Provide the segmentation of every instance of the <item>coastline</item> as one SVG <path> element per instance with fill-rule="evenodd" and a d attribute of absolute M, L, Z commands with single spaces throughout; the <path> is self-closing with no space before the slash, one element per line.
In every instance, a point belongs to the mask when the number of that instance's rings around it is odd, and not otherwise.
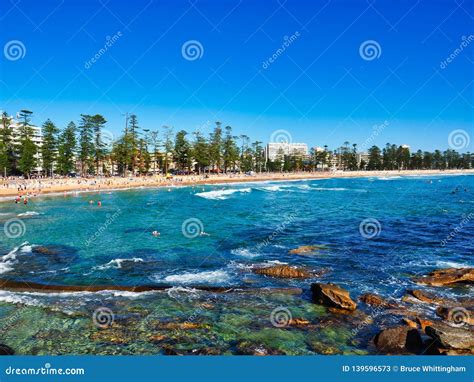
<path fill-rule="evenodd" d="M 474 169 L 466 169 L 464 170 L 415 170 L 369 171 L 323 172 L 277 173 L 265 173 L 249 176 L 242 174 L 220 175 L 212 175 L 208 177 L 192 175 L 177 176 L 172 179 L 166 179 L 161 176 L 125 178 L 106 178 L 102 177 L 90 178 L 12 180 L 2 182 L 0 190 L 0 201 L 10 200 L 11 196 L 23 195 L 37 197 L 42 195 L 55 196 L 77 193 L 95 193 L 103 191 L 117 191 L 134 189 L 205 185 L 224 185 L 238 183 L 296 181 L 318 179 L 349 178 L 378 177 L 420 176 L 449 175 L 474 175 Z M 18 190 L 18 186 L 22 186 L 22 190 Z"/>

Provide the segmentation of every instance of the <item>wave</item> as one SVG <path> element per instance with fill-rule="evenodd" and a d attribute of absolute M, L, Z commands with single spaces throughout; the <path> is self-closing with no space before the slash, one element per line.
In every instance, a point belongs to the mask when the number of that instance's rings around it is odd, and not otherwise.
<path fill-rule="evenodd" d="M 39 215 L 41 214 L 35 211 L 26 211 L 28 212 L 21 213 L 16 216 L 22 217 L 23 215 L 23 217 L 28 216 L 34 216 Z"/>
<path fill-rule="evenodd" d="M 215 200 L 224 200 L 229 198 L 231 194 L 238 193 L 247 193 L 251 192 L 251 188 L 244 188 L 240 189 L 229 189 L 225 190 L 209 191 L 205 192 L 197 193 L 195 195 L 206 199 Z"/>
<path fill-rule="evenodd" d="M 10 271 L 13 270 L 13 267 L 16 262 L 16 257 L 19 251 L 23 253 L 27 252 L 31 252 L 31 248 L 32 246 L 27 242 L 25 242 L 13 249 L 7 254 L 1 257 L 0 258 L 0 274 L 2 274 Z"/>
<path fill-rule="evenodd" d="M 127 262 L 132 262 L 134 263 L 143 262 L 145 261 L 141 258 L 137 258 L 133 257 L 135 258 L 125 259 L 122 258 L 114 259 L 103 265 L 93 267 L 97 270 L 102 270 L 114 268 L 117 269 L 121 269 L 123 264 Z"/>
<path fill-rule="evenodd" d="M 236 248 L 238 249 L 233 249 L 229 252 L 234 255 L 250 258 L 252 258 L 256 257 L 260 255 L 259 253 L 250 251 L 250 249 L 246 248 Z"/>
<path fill-rule="evenodd" d="M 226 272 L 222 270 L 218 270 L 214 271 L 207 271 L 195 273 L 185 273 L 167 276 L 163 278 L 155 278 L 156 281 L 163 281 L 174 284 L 183 284 L 208 283 L 214 283 L 218 284 L 220 283 L 224 283 L 230 280 L 230 275 Z"/>

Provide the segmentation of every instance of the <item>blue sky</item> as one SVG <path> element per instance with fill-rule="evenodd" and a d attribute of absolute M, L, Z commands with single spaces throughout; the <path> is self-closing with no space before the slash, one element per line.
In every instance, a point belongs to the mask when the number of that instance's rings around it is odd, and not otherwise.
<path fill-rule="evenodd" d="M 448 136 L 453 130 L 462 129 L 472 138 L 470 144 L 459 151 L 472 151 L 474 139 L 474 40 L 458 51 L 464 38 L 473 35 L 474 1 L 441 0 L 399 1 L 363 0 L 279 1 L 233 0 L 181 1 L 137 0 L 132 2 L 118 1 L 63 1 L 5 0 L 0 3 L 1 25 L 0 108 L 12 114 L 23 108 L 34 110 L 34 122 L 40 125 L 47 117 L 63 128 L 70 119 L 77 122 L 80 114 L 102 113 L 108 121 L 107 129 L 117 135 L 123 127 L 125 112 L 137 113 L 141 127 L 152 129 L 167 125 L 190 132 L 198 128 L 205 133 L 210 132 L 216 120 L 233 127 L 236 134 L 248 134 L 252 139 L 268 142 L 275 130 L 287 130 L 293 141 L 334 148 L 346 141 L 362 144 L 365 140 L 381 145 L 391 142 L 428 150 L 448 148 Z M 200 58 L 187 60 L 182 53 L 183 44 L 192 40 L 198 41 L 202 48 Z M 25 48 L 21 57 L 13 60 L 5 48 L 12 41 L 20 41 Z M 367 41 L 375 41 L 376 57 L 362 55 L 359 47 Z M 108 38 L 115 41 L 92 65 L 89 60 L 103 48 Z M 377 136 L 373 134 L 373 125 L 381 125 L 387 123 Z M 286 38 L 292 41 L 278 54 Z"/>

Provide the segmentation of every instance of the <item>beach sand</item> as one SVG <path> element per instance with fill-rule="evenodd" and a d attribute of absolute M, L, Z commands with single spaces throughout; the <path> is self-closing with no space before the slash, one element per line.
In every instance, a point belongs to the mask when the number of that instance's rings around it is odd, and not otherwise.
<path fill-rule="evenodd" d="M 453 175 L 474 174 L 474 169 L 467 170 L 447 170 L 443 171 L 435 170 L 367 171 L 306 172 L 292 173 L 256 173 L 252 176 L 241 174 L 227 174 L 203 176 L 193 175 L 176 176 L 171 179 L 166 179 L 162 176 L 132 177 L 110 177 L 47 179 L 32 179 L 28 180 L 18 179 L 8 179 L 0 181 L 0 197 L 23 195 L 35 196 L 44 194 L 80 192 L 93 192 L 148 187 L 166 187 L 215 184 L 266 181 L 289 181 L 311 179 L 357 177 L 384 177 L 407 176 Z M 20 185 L 22 189 L 19 191 Z"/>

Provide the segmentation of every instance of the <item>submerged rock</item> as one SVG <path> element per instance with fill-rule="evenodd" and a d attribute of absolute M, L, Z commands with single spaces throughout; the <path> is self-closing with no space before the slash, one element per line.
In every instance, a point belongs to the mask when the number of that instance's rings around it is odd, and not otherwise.
<path fill-rule="evenodd" d="M 425 328 L 425 333 L 435 341 L 436 346 L 442 349 L 452 349 L 470 352 L 474 352 L 474 336 L 471 330 L 458 327 L 453 327 L 441 322 L 436 322 Z"/>
<path fill-rule="evenodd" d="M 303 268 L 294 267 L 286 265 L 276 265 L 278 266 L 273 266 L 253 269 L 253 272 L 257 274 L 263 275 L 280 278 L 311 278 L 311 273 L 307 269 Z"/>
<path fill-rule="evenodd" d="M 390 307 L 394 308 L 398 306 L 397 305 L 389 302 L 384 299 L 380 296 L 376 294 L 371 293 L 367 293 L 359 297 L 359 300 L 363 302 L 368 305 L 380 307 Z"/>
<path fill-rule="evenodd" d="M 324 306 L 331 307 L 348 310 L 352 311 L 356 309 L 357 305 L 351 298 L 348 291 L 334 284 L 329 284 L 315 283 L 311 285 L 312 297 L 313 302 Z"/>
<path fill-rule="evenodd" d="M 460 283 L 474 283 L 474 268 L 447 268 L 433 271 L 426 276 L 413 278 L 415 282 L 420 284 L 424 284 L 432 286 L 443 286 L 455 284 Z"/>
<path fill-rule="evenodd" d="M 13 355 L 15 354 L 14 350 L 10 347 L 4 344 L 0 344 L 0 355 Z"/>
<path fill-rule="evenodd" d="M 323 245 L 308 245 L 304 246 L 300 246 L 296 248 L 289 251 L 288 253 L 291 254 L 303 255 L 308 254 L 312 254 L 319 250 L 323 250 L 327 249 L 327 247 Z"/>
<path fill-rule="evenodd" d="M 242 341 L 237 344 L 236 349 L 236 354 L 245 355 L 267 356 L 270 355 L 283 355 L 284 353 L 278 350 L 274 349 L 270 349 L 261 344 L 256 344 L 252 342 L 248 341 Z"/>
<path fill-rule="evenodd" d="M 406 326 L 399 326 L 397 327 L 389 328 L 381 331 L 374 339 L 374 343 L 378 351 L 387 354 L 402 354 L 413 353 L 417 354 L 421 352 L 423 343 L 420 334 L 417 329 Z"/>

